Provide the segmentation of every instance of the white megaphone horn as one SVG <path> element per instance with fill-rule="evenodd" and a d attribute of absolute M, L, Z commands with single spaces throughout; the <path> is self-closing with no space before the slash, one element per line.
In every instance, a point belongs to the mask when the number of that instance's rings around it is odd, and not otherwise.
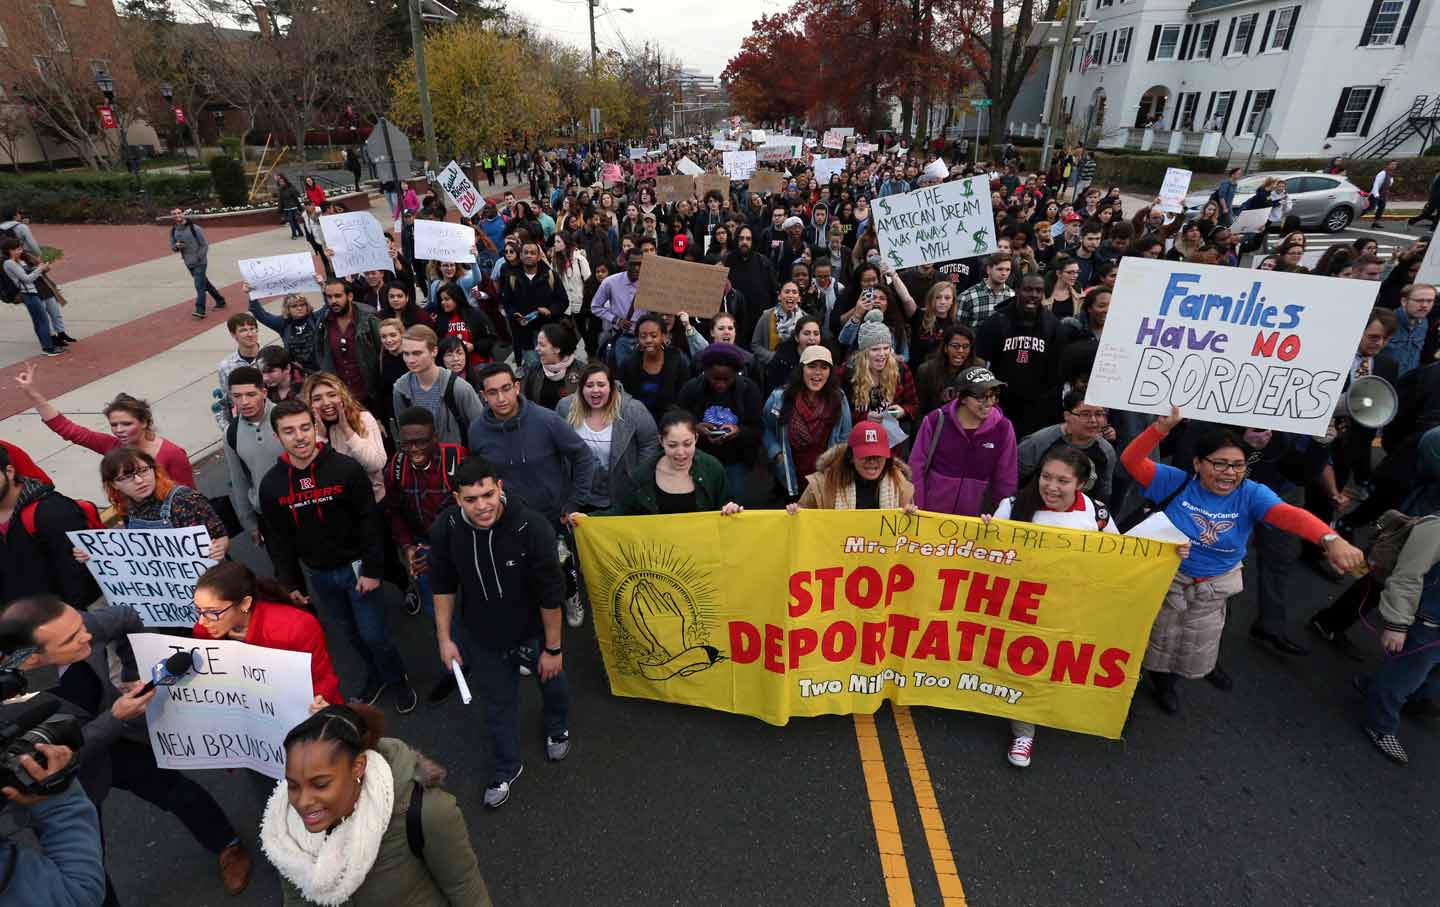
<path fill-rule="evenodd" d="M 1393 386 L 1384 378 L 1372 375 L 1354 379 L 1337 407 L 1337 415 L 1346 416 L 1360 426 L 1378 429 L 1392 421 L 1398 411 L 1398 396 Z"/>

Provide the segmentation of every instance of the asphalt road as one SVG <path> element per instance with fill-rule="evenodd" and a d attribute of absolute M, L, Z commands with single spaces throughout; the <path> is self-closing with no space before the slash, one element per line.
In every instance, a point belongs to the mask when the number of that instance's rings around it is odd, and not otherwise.
<path fill-rule="evenodd" d="M 1325 249 L 1333 245 L 1349 245 L 1361 237 L 1375 240 L 1382 260 L 1388 261 L 1395 250 L 1406 248 L 1414 241 L 1434 232 L 1427 221 L 1424 225 L 1411 227 L 1406 224 L 1406 217 L 1384 220 L 1379 228 L 1374 227 L 1372 220 L 1368 219 L 1352 224 L 1349 229 L 1336 233 L 1329 233 L 1321 231 L 1308 232 L 1306 252 L 1300 263 L 1306 267 L 1313 267 L 1319 260 Z M 1270 243 L 1272 249 L 1278 241 L 1272 237 Z"/>
<path fill-rule="evenodd" d="M 1287 658 L 1258 647 L 1245 636 L 1255 605 L 1248 591 L 1235 601 L 1222 656 L 1237 685 L 1225 694 L 1202 682 L 1183 683 L 1181 716 L 1165 716 L 1143 692 L 1138 695 L 1122 742 L 1041 729 L 1031 769 L 1007 765 L 1008 727 L 998 718 L 922 708 L 877 714 L 879 750 L 893 799 L 902 856 L 886 858 L 893 885 L 888 893 L 871 807 L 854 720 L 847 716 L 797 720 L 780 729 L 750 718 L 610 696 L 590 625 L 566 635 L 566 667 L 572 688 L 574 753 L 562 764 L 543 762 L 536 689 L 526 688 L 521 718 L 526 769 L 506 807 L 490 813 L 479 804 L 489 757 L 479 708 L 458 703 L 395 717 L 388 729 L 446 765 L 493 897 L 499 905 L 949 905 L 967 901 L 943 896 L 936 870 L 952 859 L 968 903 L 982 905 L 1434 904 L 1440 901 L 1433 865 L 1440 727 L 1406 722 L 1400 732 L 1413 760 L 1407 769 L 1390 765 L 1373 749 L 1358 725 L 1360 701 L 1349 684 L 1357 665 L 1324 648 L 1305 658 Z M 222 894 L 213 860 L 174 818 L 118 790 L 106 804 L 108 864 L 124 904 L 178 901 L 194 907 L 279 904 L 277 877 L 255 848 L 256 870 L 249 890 L 235 899 Z M 421 617 L 406 617 L 394 596 L 391 627 L 421 692 L 438 673 L 431 632 Z M 253 848 L 260 807 L 242 776 L 218 771 L 198 773 Z M 1292 637 L 1305 639 L 1301 621 L 1340 591 L 1301 565 L 1293 577 Z M 342 682 L 359 677 L 356 658 L 343 645 L 332 650 Z M 211 463 L 198 473 L 208 494 L 221 492 L 224 472 Z M 920 749 L 904 752 L 900 733 L 913 722 Z M 1363 628 L 1353 633 L 1375 662 L 1379 648 Z M 943 826 L 921 811 L 931 788 Z M 237 554 L 252 561 L 256 551 L 237 544 Z"/>

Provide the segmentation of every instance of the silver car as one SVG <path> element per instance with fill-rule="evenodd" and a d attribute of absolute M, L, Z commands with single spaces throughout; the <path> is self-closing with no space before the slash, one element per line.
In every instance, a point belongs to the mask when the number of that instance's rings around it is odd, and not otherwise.
<path fill-rule="evenodd" d="M 1332 233 L 1342 231 L 1366 209 L 1367 194 L 1344 177 L 1314 172 L 1278 171 L 1255 173 L 1241 179 L 1237 184 L 1234 203 L 1237 208 L 1250 198 L 1265 180 L 1272 177 L 1284 179 L 1286 193 L 1294 204 L 1290 213 L 1300 219 L 1302 227 L 1321 229 Z M 1213 188 L 1187 195 L 1185 205 L 1187 218 L 1198 216 L 1204 205 L 1213 195 Z"/>

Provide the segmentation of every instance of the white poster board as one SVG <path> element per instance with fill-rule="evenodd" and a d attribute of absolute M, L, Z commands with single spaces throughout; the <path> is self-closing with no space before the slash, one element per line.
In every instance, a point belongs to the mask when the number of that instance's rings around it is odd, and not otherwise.
<path fill-rule="evenodd" d="M 757 145 L 762 145 L 766 143 L 767 139 L 767 134 L 765 130 L 761 129 L 752 129 L 750 133 L 750 141 Z"/>
<path fill-rule="evenodd" d="M 676 162 L 675 166 L 680 174 L 691 176 L 699 176 L 703 174 L 704 170 L 687 156 L 684 156 Z"/>
<path fill-rule="evenodd" d="M 1428 246 L 1415 282 L 1433 284 L 1440 284 L 1440 252 L 1436 252 L 1440 247 L 1440 242 L 1431 241 Z"/>
<path fill-rule="evenodd" d="M 320 221 L 326 244 L 333 252 L 332 265 L 337 276 L 345 277 L 371 270 L 394 271 L 383 228 L 367 210 L 329 215 L 322 215 Z"/>
<path fill-rule="evenodd" d="M 239 260 L 238 265 L 242 278 L 249 286 L 248 298 L 254 300 L 288 295 L 294 293 L 315 293 L 320 289 L 315 279 L 316 269 L 311 253 L 304 252 Z"/>
<path fill-rule="evenodd" d="M 1181 213 L 1184 209 L 1184 200 L 1188 193 L 1192 175 L 1190 170 L 1173 167 L 1168 167 L 1161 188 L 1158 194 L 1161 210 L 1171 213 Z"/>
<path fill-rule="evenodd" d="M 203 525 L 185 528 L 88 530 L 66 532 L 70 542 L 90 555 L 86 565 L 110 606 L 129 606 L 135 609 L 147 627 L 193 627 L 197 619 L 193 602 L 196 580 L 217 562 L 207 557 L 211 540 L 208 530 Z"/>
<path fill-rule="evenodd" d="M 1121 260 L 1117 282 L 1087 391 L 1088 403 L 1128 411 L 1167 415 L 1173 403 L 1185 417 L 1211 422 L 1323 436 L 1341 394 L 1379 286 L 1371 282 L 1127 257 Z"/>
<path fill-rule="evenodd" d="M 628 157 L 632 160 L 637 160 L 645 158 L 649 152 L 647 148 L 641 147 L 630 147 L 628 150 Z"/>
<path fill-rule="evenodd" d="M 857 142 L 855 150 L 857 154 L 866 155 L 875 153 L 878 149 L 878 145 L 873 143 Z"/>
<path fill-rule="evenodd" d="M 832 129 L 826 131 L 823 135 L 821 143 L 822 147 L 834 150 L 843 150 L 846 137 L 838 130 Z"/>
<path fill-rule="evenodd" d="M 416 260 L 465 263 L 474 262 L 475 256 L 472 250 L 476 243 L 474 228 L 467 225 L 416 219 L 414 226 L 414 254 Z"/>
<path fill-rule="evenodd" d="M 278 780 L 284 777 L 284 736 L 305 719 L 314 696 L 309 653 L 259 647 L 232 640 L 186 640 L 171 636 L 147 633 L 128 636 L 143 676 L 177 651 L 192 651 L 196 667 L 171 686 L 161 686 L 146 711 L 148 735 L 159 767 L 183 770 L 218 768 L 248 768 Z"/>
<path fill-rule="evenodd" d="M 847 162 L 845 158 L 821 158 L 817 157 L 812 159 L 812 164 L 815 180 L 819 185 L 828 185 L 833 178 L 844 170 Z"/>
<path fill-rule="evenodd" d="M 881 254 L 897 269 L 952 259 L 988 255 L 998 249 L 989 185 L 985 177 L 974 177 L 874 199 L 871 210 Z"/>
<path fill-rule="evenodd" d="M 438 175 L 438 182 L 442 189 L 459 211 L 467 218 L 473 217 L 483 206 L 484 199 L 456 161 L 452 160 Z"/>
<path fill-rule="evenodd" d="M 719 140 L 712 143 L 715 150 L 724 151 L 738 151 L 740 148 L 740 142 L 731 140 Z"/>
<path fill-rule="evenodd" d="M 1239 212 L 1232 224 L 1231 231 L 1237 235 L 1259 233 L 1265 229 L 1270 213 L 1270 208 L 1263 208 Z"/>
<path fill-rule="evenodd" d="M 801 139 L 780 139 L 772 138 L 770 142 L 756 149 L 757 160 L 763 162 L 784 162 L 802 157 L 803 153 L 803 145 Z"/>
<path fill-rule="evenodd" d="M 738 181 L 747 180 L 755 170 L 757 158 L 754 149 L 744 151 L 727 151 L 722 156 L 722 167 L 732 181 Z"/>

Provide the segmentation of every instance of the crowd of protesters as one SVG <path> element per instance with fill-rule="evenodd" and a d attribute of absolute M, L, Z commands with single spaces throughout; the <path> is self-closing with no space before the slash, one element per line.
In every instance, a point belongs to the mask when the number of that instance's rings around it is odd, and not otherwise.
<path fill-rule="evenodd" d="M 1372 309 L 1350 376 L 1384 375 L 1398 387 L 1399 415 L 1380 433 L 1385 457 L 1375 465 L 1376 431 L 1337 416 L 1323 438 L 1106 411 L 1084 398 L 1120 267 L 1126 256 L 1298 272 L 1307 236 L 1279 216 L 1275 251 L 1229 228 L 1242 208 L 1285 208 L 1276 185 L 1236 199 L 1233 173 L 1194 219 L 1149 206 L 1123 211 L 1119 190 L 1094 187 L 1095 161 L 1084 149 L 1063 152 L 1049 174 L 1023 172 L 1018 157 L 952 166 L 919 148 L 850 153 L 831 182 L 791 160 L 780 192 L 752 192 L 747 182 L 663 201 L 616 145 L 487 156 L 486 177 L 519 167 L 531 197 L 494 196 L 476 213 L 474 262 L 415 261 L 414 221 L 448 216 L 439 193 L 395 192 L 390 271 L 320 276 L 322 306 L 299 294 L 229 316 L 237 351 L 220 364 L 219 422 L 231 492 L 215 501 L 196 493 L 188 454 L 158 433 L 147 403 L 121 393 L 105 408 L 110 434 L 79 427 L 46 400 L 33 365 L 16 379 L 52 432 L 101 454 L 100 481 L 124 528 L 206 526 L 215 559 L 243 532 L 269 552 L 273 578 L 223 559 L 197 585 L 195 635 L 309 653 L 316 696 L 312 716 L 287 738 L 287 781 L 266 787 L 262 840 L 294 903 L 489 903 L 457 803 L 438 787 L 439 768 L 398 740 L 382 737 L 382 705 L 410 713 L 420 700 L 411 674 L 438 677 L 424 695 L 434 705 L 452 697 L 461 671 L 481 701 L 494 752 L 484 806 L 503 806 L 523 770 L 516 719 L 521 676 L 535 676 L 543 701 L 543 750 L 552 762 L 571 753 L 564 627 L 582 627 L 585 611 L 571 532 L 578 519 L 756 508 L 906 508 L 1115 533 L 1122 512 L 1163 514 L 1183 556 L 1144 654 L 1145 689 L 1164 712 L 1181 710 L 1181 679 L 1233 687 L 1220 659 L 1221 634 L 1253 539 L 1260 602 L 1249 635 L 1283 655 L 1302 656 L 1283 586 L 1303 558 L 1334 582 L 1365 564 L 1364 530 L 1388 509 L 1427 518 L 1440 506 L 1440 329 L 1434 287 L 1414 282 L 1425 240 L 1382 261 L 1365 242 L 1330 249 L 1309 274 L 1354 281 L 1356 303 Z M 244 888 L 251 860 L 211 796 L 131 741 L 152 693 L 139 689 L 132 655 L 113 680 L 100 641 L 113 641 L 123 663 L 134 612 L 95 607 L 100 592 L 63 536 L 94 521 L 83 504 L 60 495 L 18 447 L 0 447 L 0 635 L 23 640 L 36 664 L 95 664 L 63 692 L 100 732 L 86 740 L 87 763 L 111 762 L 113 780 L 178 816 L 217 857 L 226 890 Z M 1440 713 L 1440 532 L 1419 522 L 1388 577 L 1365 576 L 1307 624 L 1321 640 L 1352 654 L 1351 624 L 1377 621 L 1386 660 L 1365 682 L 1364 731 L 1385 756 L 1403 763 L 1399 718 Z M 869 203 L 879 197 L 978 174 L 989 179 L 998 252 L 897 270 L 882 258 Z M 649 254 L 720 265 L 729 276 L 711 317 L 643 311 L 635 304 Z M 386 583 L 435 626 L 437 660 L 408 664 L 392 640 Z M 197 315 L 204 313 L 204 241 L 178 211 L 170 239 L 196 275 Z M 676 173 L 682 156 L 713 171 L 721 152 L 694 142 L 655 153 L 660 175 Z M 1020 768 L 1034 758 L 1036 727 L 1013 722 L 1006 758 Z M 294 236 L 311 235 L 294 188 L 281 198 Z M 337 677 L 329 652 L 348 645 L 362 673 Z M 416 800 L 427 847 L 415 852 L 405 835 Z M 261 324 L 281 339 L 262 347 Z"/>

